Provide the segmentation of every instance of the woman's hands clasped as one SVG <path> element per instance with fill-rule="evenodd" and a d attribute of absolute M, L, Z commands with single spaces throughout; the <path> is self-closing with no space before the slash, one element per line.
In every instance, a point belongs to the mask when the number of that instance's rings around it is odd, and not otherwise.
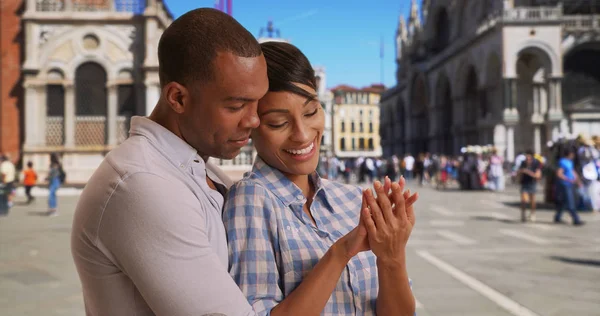
<path fill-rule="evenodd" d="M 398 183 L 392 183 L 387 176 L 383 185 L 377 180 L 374 185 L 377 196 L 369 189 L 363 191 L 363 195 L 359 225 L 340 240 L 343 246 L 345 255 L 348 260 L 359 252 L 371 249 L 379 260 L 394 262 L 404 258 L 406 244 L 415 224 L 414 205 L 418 198 L 417 193 L 410 195 L 410 190 L 404 191 L 405 181 L 402 176 Z"/>
<path fill-rule="evenodd" d="M 391 184 L 391 194 L 386 193 L 389 181 L 386 177 L 386 182 L 384 186 L 377 182 L 374 185 L 376 197 L 370 189 L 366 190 L 363 198 L 366 202 L 367 206 L 362 208 L 361 213 L 362 220 L 367 230 L 367 235 L 370 248 L 377 257 L 379 262 L 399 263 L 403 262 L 405 258 L 405 248 L 415 223 L 414 207 L 413 204 L 418 198 L 418 193 L 410 195 L 410 190 L 404 191 L 405 180 L 402 177 L 399 182 Z"/>

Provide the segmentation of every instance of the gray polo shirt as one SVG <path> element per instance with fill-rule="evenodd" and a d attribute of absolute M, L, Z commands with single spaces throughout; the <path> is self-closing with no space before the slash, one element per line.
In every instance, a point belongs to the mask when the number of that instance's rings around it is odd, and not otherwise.
<path fill-rule="evenodd" d="M 86 185 L 76 208 L 71 239 L 72 254 L 82 283 L 86 315 L 138 315 L 198 315 L 221 313 L 229 316 L 254 315 L 253 310 L 228 273 L 228 259 L 226 237 L 221 217 L 224 196 L 207 185 L 206 176 L 228 188 L 232 182 L 214 165 L 205 164 L 194 149 L 181 139 L 160 125 L 144 117 L 134 117 L 131 122 L 130 137 L 121 145 L 109 153 Z"/>

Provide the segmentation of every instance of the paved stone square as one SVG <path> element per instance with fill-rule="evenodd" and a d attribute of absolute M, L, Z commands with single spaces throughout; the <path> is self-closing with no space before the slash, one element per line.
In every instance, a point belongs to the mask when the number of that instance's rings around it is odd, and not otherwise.
<path fill-rule="evenodd" d="M 519 211 L 515 204 L 518 198 L 516 191 L 510 188 L 505 193 L 445 191 L 435 191 L 428 187 L 418 188 L 411 184 L 413 190 L 418 190 L 421 197 L 417 208 L 418 222 L 409 243 L 409 270 L 418 304 L 417 314 L 446 316 L 519 315 L 598 315 L 600 307 L 600 215 L 582 213 L 582 217 L 587 223 L 584 227 L 551 224 L 553 212 L 549 209 L 539 209 L 537 224 L 523 224 L 519 222 Z M 67 189 L 59 199 L 60 214 L 56 217 L 45 217 L 46 199 L 40 196 L 32 205 L 17 204 L 7 217 L 0 218 L 0 315 L 84 315 L 84 309 L 79 281 L 72 262 L 69 245 L 72 214 L 78 198 Z M 25 199 L 19 196 L 18 202 Z"/>

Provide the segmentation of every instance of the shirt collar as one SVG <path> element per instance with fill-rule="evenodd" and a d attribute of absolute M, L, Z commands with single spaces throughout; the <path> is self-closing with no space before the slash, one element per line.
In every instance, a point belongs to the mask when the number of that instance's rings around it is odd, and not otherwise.
<path fill-rule="evenodd" d="M 266 187 L 270 191 L 274 192 L 277 197 L 287 206 L 288 206 L 295 202 L 300 202 L 304 203 L 306 200 L 301 189 L 284 175 L 281 171 L 268 165 L 263 159 L 257 156 L 251 172 L 248 176 Z M 309 175 L 312 181 L 315 185 L 315 195 L 319 195 L 320 191 L 325 191 L 324 182 L 316 171 Z"/>
<path fill-rule="evenodd" d="M 138 116 L 133 116 L 131 120 L 130 135 L 136 135 L 144 137 L 149 140 L 150 143 L 173 163 L 178 167 L 187 170 L 191 163 L 196 163 L 195 160 L 201 160 L 197 163 L 204 165 L 204 161 L 199 157 L 196 150 L 182 139 L 161 125 L 153 121 L 146 117 Z"/>

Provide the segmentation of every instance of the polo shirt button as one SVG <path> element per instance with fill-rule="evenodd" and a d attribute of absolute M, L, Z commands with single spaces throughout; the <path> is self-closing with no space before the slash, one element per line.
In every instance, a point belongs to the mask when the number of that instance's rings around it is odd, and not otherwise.
<path fill-rule="evenodd" d="M 304 197 L 302 195 L 298 195 L 297 198 L 297 200 L 303 200 Z"/>
<path fill-rule="evenodd" d="M 179 168 L 180 166 L 180 168 L 184 168 L 184 164 L 180 164 Z"/>

